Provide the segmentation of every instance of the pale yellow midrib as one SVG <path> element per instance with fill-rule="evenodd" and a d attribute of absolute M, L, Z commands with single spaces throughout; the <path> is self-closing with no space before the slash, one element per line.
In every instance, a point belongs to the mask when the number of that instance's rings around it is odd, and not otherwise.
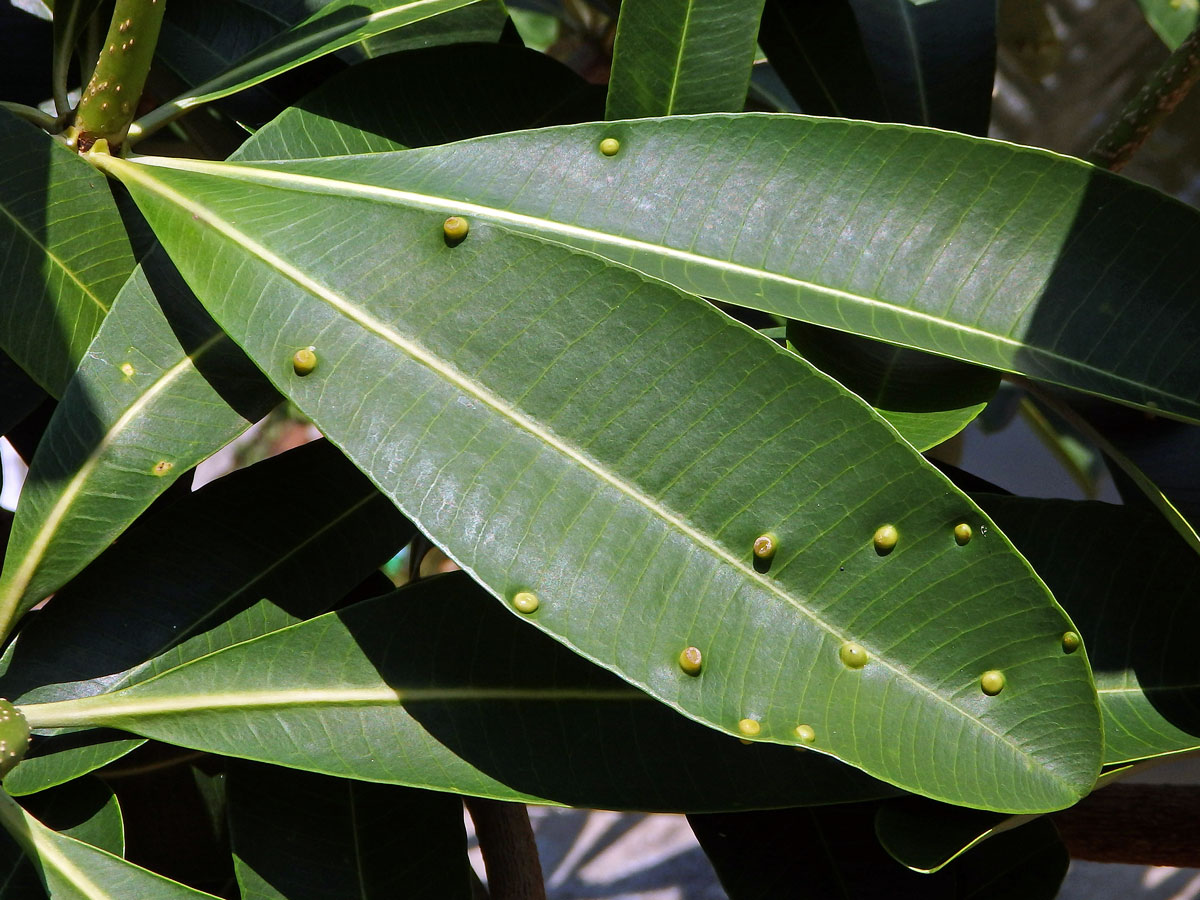
<path fill-rule="evenodd" d="M 848 636 L 801 604 L 770 579 L 759 573 L 640 490 L 609 472 L 605 468 L 543 429 L 522 413 L 434 357 L 367 312 L 359 309 L 233 226 L 207 207 L 181 194 L 149 174 L 143 160 L 133 161 L 104 156 L 97 160 L 99 167 L 108 169 L 120 180 L 132 180 L 203 221 L 286 278 L 414 359 L 576 463 L 635 502 L 754 583 L 796 610 L 814 624 L 839 641 L 848 641 Z M 877 652 L 872 652 L 872 660 L 921 693 L 966 719 L 1007 747 L 1020 759 L 1030 755 L 1015 741 L 894 665 Z M 202 164 L 195 169 L 217 177 L 226 177 L 230 167 L 218 166 L 215 171 Z M 1063 781 L 1055 771 L 1047 770 L 1053 779 Z M 422 524 L 410 515 L 417 527 Z"/>
<path fill-rule="evenodd" d="M 5 588 L 0 594 L 0 609 L 15 609 L 36 573 L 59 527 L 105 454 L 131 422 L 135 420 L 150 403 L 186 372 L 194 367 L 194 359 L 200 358 L 216 343 L 224 339 L 223 333 L 218 332 L 162 374 L 111 426 L 70 480 L 51 508 L 16 570 L 12 579 L 5 579 Z"/>
<path fill-rule="evenodd" d="M 207 174 L 231 180 L 280 186 L 303 192 L 335 194 L 339 196 L 369 198 L 424 209 L 490 218 L 498 223 L 535 234 L 585 241 L 635 252 L 641 252 L 727 273 L 771 282 L 887 312 L 903 319 L 912 319 L 966 335 L 1002 344 L 1012 349 L 1033 352 L 1047 359 L 1144 391 L 1150 390 L 1160 396 L 1194 408 L 1196 400 L 1139 381 L 1025 341 L 921 311 L 795 277 L 617 234 L 449 197 L 257 167 L 247 163 L 213 163 L 197 160 L 146 156 L 135 159 L 138 164 Z M 978 364 L 975 360 L 963 357 L 963 361 Z"/>

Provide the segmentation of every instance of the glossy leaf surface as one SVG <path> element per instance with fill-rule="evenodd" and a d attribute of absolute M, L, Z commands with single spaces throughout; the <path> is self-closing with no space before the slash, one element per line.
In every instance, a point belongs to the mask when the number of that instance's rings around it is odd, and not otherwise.
<path fill-rule="evenodd" d="M 1200 285 L 1200 261 L 1189 249 L 1200 236 L 1200 213 L 1132 181 L 1048 152 L 959 135 L 895 126 L 756 113 L 558 127 L 400 153 L 272 165 L 314 178 L 303 190 L 339 195 L 351 182 L 362 196 L 490 221 L 591 250 L 705 296 L 1057 383 L 1195 421 L 1200 420 L 1200 307 L 1191 301 Z M 621 152 L 607 158 L 597 148 L 606 136 L 621 139 Z M 1161 262 L 1149 270 L 1140 262 L 1149 256 Z"/>
<path fill-rule="evenodd" d="M 790 346 L 809 362 L 853 391 L 876 409 L 918 450 L 925 451 L 957 434 L 982 412 L 997 390 L 1000 379 L 997 372 L 907 349 L 872 341 L 800 322 L 791 322 L 787 332 Z"/>
<path fill-rule="evenodd" d="M 131 138 L 172 119 L 183 111 L 245 90 L 306 63 L 368 39 L 480 1 L 476 0 L 412 0 L 399 4 L 391 0 L 333 0 L 277 37 L 254 49 L 233 66 L 176 98 L 140 120 L 130 130 Z"/>
<path fill-rule="evenodd" d="M 214 900 L 210 894 L 199 892 L 127 862 L 119 857 L 69 836 L 51 830 L 27 813 L 6 794 L 0 793 L 0 822 L 25 849 L 39 870 L 48 893 L 56 900 L 127 900 L 133 896 L 143 900 Z"/>
<path fill-rule="evenodd" d="M 57 590 L 105 548 L 172 483 L 267 412 L 278 400 L 237 347 L 218 330 L 159 250 L 140 266 L 123 288 L 59 404 L 31 462 L 0 579 L 0 607 L 6 621 Z"/>
<path fill-rule="evenodd" d="M 242 900 L 313 900 L 352 895 L 360 900 L 470 900 L 472 893 L 462 803 L 458 796 L 325 776 L 245 762 L 232 764 L 227 777 L 231 839 Z M 296 834 L 320 835 L 320 853 L 314 853 L 310 844 L 296 841 Z"/>
<path fill-rule="evenodd" d="M 320 197 L 243 180 L 244 168 L 218 164 L 106 162 L 124 179 L 212 313 L 277 384 L 458 562 L 504 599 L 529 589 L 543 596 L 532 622 L 691 716 L 736 735 L 741 719 L 759 719 L 761 739 L 795 744 L 798 723 L 816 728 L 818 747 L 901 786 L 970 804 L 1042 808 L 1072 802 L 1098 770 L 1096 712 L 1086 667 L 1056 651 L 1066 620 L 1025 564 L 999 534 L 962 549 L 950 532 L 963 517 L 981 522 L 980 513 L 857 399 L 798 359 L 695 299 L 588 255 L 476 223 L 460 246 L 448 246 L 435 214 L 345 193 Z M 989 665 L 1021 670 L 1001 701 L 982 700 L 977 679 Z M 750 544 L 764 531 L 776 532 L 783 546 L 766 573 L 755 566 Z M 707 679 L 682 677 L 675 660 L 691 644 L 710 658 Z M 852 639 L 867 649 L 874 666 L 849 673 L 837 660 L 841 644 Z M 878 555 L 870 537 L 886 521 L 906 536 L 895 555 Z M 291 354 L 310 345 L 321 361 L 312 376 L 296 376 Z M 986 755 L 988 772 L 956 770 L 949 761 L 968 753 Z M 920 753 L 879 737 L 896 730 L 923 735 Z M 330 253 L 324 242 L 332 230 L 352 252 Z"/>
<path fill-rule="evenodd" d="M 731 809 L 780 804 L 820 803 L 889 795 L 894 791 L 827 757 L 783 747 L 741 745 L 737 740 L 691 722 L 507 615 L 463 574 L 436 579 L 212 653 L 116 693 L 23 708 L 33 724 L 106 723 L 181 745 L 338 776 L 516 800 L 629 809 Z"/>
<path fill-rule="evenodd" d="M 108 186 L 93 168 L 37 128 L 0 109 L 0 144 L 5 150 L 5 164 L 0 180 L 0 282 L 4 285 L 4 302 L 0 306 L 0 348 L 26 371 L 46 392 L 59 397 L 121 286 L 134 267 L 134 257 Z"/>
<path fill-rule="evenodd" d="M 1193 652 L 1200 616 L 1192 600 L 1200 589 L 1200 558 L 1152 511 L 1092 502 L 1047 501 L 979 495 L 978 499 L 1035 566 L 1076 623 L 1094 671 L 1105 722 L 1105 764 L 1112 764 L 1200 748 L 1200 658 Z"/>
<path fill-rule="evenodd" d="M 740 112 L 745 105 L 763 0 L 624 0 L 620 7 L 607 100 L 607 118 L 614 119 L 710 112 Z"/>

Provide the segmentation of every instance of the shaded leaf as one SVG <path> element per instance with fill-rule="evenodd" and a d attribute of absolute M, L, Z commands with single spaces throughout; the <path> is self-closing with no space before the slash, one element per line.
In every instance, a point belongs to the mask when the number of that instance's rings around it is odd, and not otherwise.
<path fill-rule="evenodd" d="M 951 134 L 903 127 L 763 114 L 743 114 L 557 127 L 398 153 L 269 164 L 236 176 L 320 195 L 354 192 L 359 196 L 489 221 L 596 252 L 705 296 L 1053 382 L 1180 418 L 1200 421 L 1200 355 L 1190 351 L 1200 336 L 1200 307 L 1190 301 L 1200 285 L 1200 261 L 1189 249 L 1200 236 L 1200 212 L 1126 179 L 1049 152 Z M 598 152 L 599 141 L 619 137 L 622 151 L 612 158 Z"/>
<path fill-rule="evenodd" d="M 228 780 L 231 839 L 242 900 L 316 900 L 352 894 L 362 900 L 381 900 L 402 897 L 413 900 L 468 900 L 472 897 L 462 802 L 457 796 L 318 775 L 245 762 L 230 765 Z M 296 834 L 320 835 L 321 852 L 313 854 L 311 845 L 296 840 Z"/>
<path fill-rule="evenodd" d="M 19 423 L 44 401 L 46 395 L 10 357 L 0 351 L 0 435 L 6 434 L 11 428 Z"/>
<path fill-rule="evenodd" d="M 725 809 L 836 801 L 892 794 L 892 790 L 825 756 L 770 746 L 749 746 L 686 719 L 509 616 L 462 573 L 430 580 L 208 655 L 116 693 L 23 708 L 34 725 L 107 723 L 181 745 L 338 776 L 527 801 L 632 809 Z"/>
<path fill-rule="evenodd" d="M 120 806 L 112 790 L 96 778 L 86 778 L 30 797 L 25 804 L 31 814 L 55 830 L 119 856 L 124 854 L 124 831 Z M 16 842 L 5 840 L 0 842 L 0 898 L 7 900 L 45 896 L 36 869 Z"/>
<path fill-rule="evenodd" d="M 744 108 L 755 52 L 755 40 L 764 0 L 622 0 L 618 21 L 608 91 L 606 117 L 612 119 L 713 112 L 739 112 Z"/>
<path fill-rule="evenodd" d="M 56 900 L 128 900 L 131 896 L 143 900 L 212 900 L 212 895 L 194 890 L 127 862 L 119 857 L 63 834 L 51 830 L 27 813 L 6 794 L 0 792 L 0 822 L 22 846 L 38 870 L 47 891 Z"/>
<path fill-rule="evenodd" d="M 0 247 L 6 248 L 0 259 L 0 281 L 5 287 L 5 301 L 0 308 L 0 348 L 53 397 L 60 396 L 121 286 L 134 267 L 132 253 L 108 185 L 95 169 L 40 130 L 0 109 L 0 144 L 4 149 L 4 166 L 0 178 Z"/>
<path fill-rule="evenodd" d="M 442 143 L 480 135 L 552 124 L 564 124 L 603 117 L 603 94 L 562 64 L 540 53 L 512 46 L 479 44 L 466 47 L 440 47 L 369 60 L 335 77 L 264 127 L 235 155 L 237 160 L 286 159 L 383 151 Z M 446 116 L 446 109 L 471 108 L 471 117 Z M 441 77 L 450 68 L 456 73 L 454 78 Z M 405 91 L 395 91 L 395 84 L 406 84 Z"/>
<path fill-rule="evenodd" d="M 0 618 L 10 626 L 15 616 L 60 588 L 115 539 L 164 489 L 267 412 L 278 398 L 232 342 L 225 338 L 180 280 L 163 253 L 153 253 L 126 283 L 57 407 L 29 468 L 0 580 Z"/>
<path fill-rule="evenodd" d="M 447 246 L 438 216 L 346 194 L 323 196 L 300 214 L 301 192 L 245 182 L 242 168 L 212 163 L 190 171 L 108 158 L 101 163 L 128 183 L 209 308 L 265 371 L 455 560 L 506 600 L 531 589 L 544 597 L 531 621 L 687 714 L 736 735 L 753 718 L 761 739 L 796 744 L 798 723 L 815 727 L 818 747 L 899 785 L 960 802 L 1024 811 L 1073 802 L 1098 772 L 1097 715 L 1086 666 L 1056 648 L 1067 622 L 1033 574 L 1000 535 L 959 548 L 951 535 L 955 523 L 982 515 L 859 400 L 797 358 L 695 299 L 596 258 L 477 223 L 461 246 Z M 1015 674 L 1002 700 L 992 701 L 979 692 L 980 671 L 1002 666 Z M 706 680 L 681 676 L 676 659 L 691 644 L 711 659 Z M 783 549 L 764 572 L 749 550 L 762 533 L 774 531 Z M 886 521 L 906 536 L 894 556 L 875 552 L 870 537 Z M 859 641 L 874 665 L 846 670 L 838 649 Z M 311 344 L 319 361 L 312 375 L 297 376 L 291 355 Z M 951 763 L 967 753 L 988 756 L 988 775 Z M 926 747 L 879 739 L 898 730 L 921 734 Z M 328 253 L 330 232 L 353 253 Z"/>
<path fill-rule="evenodd" d="M 890 345 L 868 341 L 828 329 L 793 321 L 788 328 L 788 338 L 794 349 L 809 362 L 844 385 L 870 404 L 918 450 L 925 451 L 955 435 L 981 413 L 997 390 L 1000 379 L 998 372 Z"/>
<path fill-rule="evenodd" d="M 1200 558 L 1152 511 L 1101 503 L 1041 500 L 977 494 L 977 498 L 1041 574 L 1075 622 L 1094 671 L 1104 717 L 1106 765 L 1200 748 L 1200 658 L 1194 653 L 1194 637 L 1200 626 L 1200 613 L 1191 601 L 1200 589 Z"/>
<path fill-rule="evenodd" d="M 254 49 L 232 67 L 188 91 L 139 120 L 130 128 L 130 138 L 135 138 L 157 128 L 191 108 L 232 95 L 316 59 L 367 39 L 481 1 L 477 0 L 410 0 L 401 4 L 390 0 L 333 0 L 285 32 Z"/>

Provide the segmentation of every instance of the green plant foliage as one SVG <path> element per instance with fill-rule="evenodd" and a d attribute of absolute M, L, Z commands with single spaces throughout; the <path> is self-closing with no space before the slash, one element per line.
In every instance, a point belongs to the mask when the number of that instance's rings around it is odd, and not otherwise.
<path fill-rule="evenodd" d="M 470 900 L 472 891 L 461 803 L 452 795 L 329 777 L 250 763 L 239 763 L 230 767 L 228 782 L 231 840 L 242 900 L 319 900 L 348 893 L 365 900 L 405 897 L 414 900 Z M 314 854 L 306 843 L 295 840 L 298 833 L 321 833 L 322 853 Z"/>
<path fill-rule="evenodd" d="M 0 309 L 0 348 L 42 388 L 54 396 L 60 396 L 127 276 L 133 271 L 134 261 L 110 191 L 92 167 L 36 129 L 0 108 L 0 144 L 4 149 L 6 163 L 0 178 L 0 281 L 5 285 L 4 302 Z"/>
<path fill-rule="evenodd" d="M 722 111 L 740 112 L 745 104 L 763 0 L 623 0 L 616 34 L 607 104 L 607 118 L 616 119 Z"/>
<path fill-rule="evenodd" d="M 171 666 L 176 657 L 150 663 L 158 676 L 115 692 L 22 707 L 35 726 L 106 724 L 186 746 L 343 777 L 520 800 L 656 810 L 724 809 L 849 800 L 890 795 L 895 791 L 823 756 L 773 746 L 744 747 L 736 740 L 691 722 L 513 619 L 463 575 L 449 575 Z M 259 610 L 246 615 L 258 622 Z"/>
<path fill-rule="evenodd" d="M 1174 50 L 1200 22 L 1200 4 L 1193 0 L 1137 0 L 1147 20 L 1169 49 Z"/>
<path fill-rule="evenodd" d="M 482 219 L 596 252 L 701 295 L 1037 378 L 1195 422 L 1200 420 L 1200 357 L 1188 351 L 1200 314 L 1190 299 L 1200 271 L 1186 235 L 1200 233 L 1200 213 L 1147 188 L 1061 155 L 953 134 L 896 126 L 766 115 L 684 117 L 544 129 L 395 154 L 259 165 L 273 174 L 246 171 L 244 179 L 273 182 L 279 169 L 314 179 L 299 189 L 318 194 L 344 192 L 347 181 L 372 198 Z M 623 154 L 610 160 L 593 149 L 605 136 L 621 137 Z M 1147 332 L 1147 306 L 1177 327 Z M 1131 335 L 1145 333 L 1145 353 L 1125 353 Z M 1148 254 L 1162 262 L 1148 273 L 1133 263 Z"/>

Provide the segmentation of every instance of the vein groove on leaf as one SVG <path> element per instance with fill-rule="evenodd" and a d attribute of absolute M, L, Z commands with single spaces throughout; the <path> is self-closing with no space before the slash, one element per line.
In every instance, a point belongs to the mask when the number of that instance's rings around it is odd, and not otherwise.
<path fill-rule="evenodd" d="M 223 177 L 223 166 L 197 172 L 110 160 L 102 164 L 125 181 L 202 301 L 259 366 L 451 556 L 501 598 L 533 590 L 540 600 L 529 621 L 692 717 L 735 735 L 741 719 L 758 720 L 763 740 L 792 743 L 800 721 L 816 730 L 815 746 L 907 788 L 968 804 L 1043 809 L 1068 804 L 1092 785 L 1100 749 L 1078 735 L 1094 733 L 1098 710 L 1083 658 L 1062 656 L 1058 639 L 1069 623 L 1029 568 L 997 531 L 965 552 L 953 544 L 954 523 L 984 516 L 855 397 L 799 360 L 695 298 L 591 256 L 473 221 L 470 238 L 452 249 L 443 242 L 442 215 L 358 196 L 322 196 Z M 808 552 L 760 574 L 752 565 L 752 542 L 768 529 L 786 546 L 823 536 Z M 1002 700 L 980 696 L 976 658 L 1014 673 Z M 927 737 L 932 751 L 897 753 L 894 740 L 896 708 Z M 984 557 L 996 587 L 957 608 L 947 599 L 978 584 L 962 572 Z M 850 638 L 866 647 L 872 662 L 851 673 L 837 662 L 837 648 Z M 903 542 L 886 558 L 874 553 L 870 537 L 882 522 L 895 523 Z M 324 363 L 302 380 L 291 370 L 294 348 L 312 345 Z M 699 679 L 680 673 L 677 654 L 693 644 L 709 661 Z M 950 762 L 964 752 L 980 754 L 988 775 L 957 774 Z M 1079 730 L 1041 715 L 1066 697 Z M 329 252 L 325 234 L 341 234 L 356 251 L 345 257 Z M 1013 610 L 1002 629 L 979 623 L 993 607 Z M 813 589 L 842 567 L 852 574 L 820 595 Z M 931 642 L 939 649 L 916 665 L 906 655 Z M 878 618 L 869 630 L 850 630 L 857 616 Z M 934 622 L 917 635 L 904 622 L 916 618 Z M 894 605 L 906 608 L 902 618 L 881 613 Z M 1031 640 L 1010 644 L 1013 629 Z M 762 490 L 787 469 L 776 490 Z"/>

